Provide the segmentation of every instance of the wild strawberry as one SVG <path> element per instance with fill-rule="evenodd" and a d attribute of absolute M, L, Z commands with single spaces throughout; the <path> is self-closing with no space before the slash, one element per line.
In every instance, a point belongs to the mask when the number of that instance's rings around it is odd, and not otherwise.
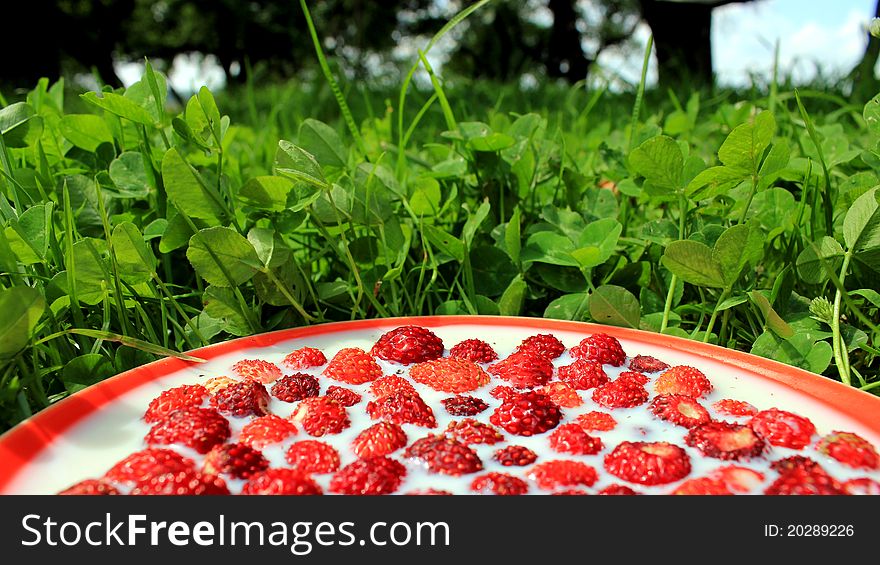
<path fill-rule="evenodd" d="M 691 496 L 695 495 L 704 496 L 722 496 L 735 494 L 721 481 L 708 477 L 699 477 L 686 480 L 682 483 L 670 493 L 674 495 L 686 495 Z"/>
<path fill-rule="evenodd" d="M 590 493 L 583 489 L 563 489 L 550 493 L 551 496 L 583 496 L 590 495 Z"/>
<path fill-rule="evenodd" d="M 151 401 L 144 416 L 144 420 L 148 423 L 155 423 L 171 412 L 180 408 L 192 406 L 200 406 L 209 393 L 208 390 L 201 385 L 183 385 L 166 390 L 160 393 L 160 395 Z"/>
<path fill-rule="evenodd" d="M 194 407 L 188 407 L 174 411 L 166 416 L 152 427 L 145 437 L 145 441 L 149 444 L 173 444 L 178 443 L 190 447 L 203 454 L 208 452 L 214 445 L 222 444 L 230 437 L 231 433 L 229 422 L 215 410 L 211 409 Z"/>
<path fill-rule="evenodd" d="M 536 465 L 528 472 L 528 478 L 536 482 L 541 489 L 552 490 L 558 487 L 575 486 L 581 485 L 589 487 L 595 483 L 598 477 L 594 468 L 582 462 L 567 460 L 551 460 Z"/>
<path fill-rule="evenodd" d="M 345 407 L 333 399 L 323 396 L 304 399 L 299 403 L 290 417 L 291 421 L 302 426 L 309 435 L 316 437 L 327 435 L 337 434 L 348 428 L 351 424 Z"/>
<path fill-rule="evenodd" d="M 516 352 L 530 352 L 547 359 L 552 360 L 562 355 L 566 349 L 563 343 L 554 336 L 549 334 L 538 334 L 527 338 L 517 347 Z"/>
<path fill-rule="evenodd" d="M 647 373 L 652 373 L 662 371 L 668 369 L 670 366 L 666 363 L 652 356 L 638 355 L 630 360 L 629 367 L 632 371 Z"/>
<path fill-rule="evenodd" d="M 699 398 L 709 393 L 713 388 L 711 383 L 701 371 L 693 367 L 687 366 L 675 366 L 662 373 L 655 383 L 655 390 L 657 394 L 679 394 Z"/>
<path fill-rule="evenodd" d="M 434 428 L 438 425 L 432 410 L 416 392 L 399 391 L 380 398 L 367 404 L 366 411 L 373 420 L 382 419 L 397 424 L 412 424 L 423 427 Z"/>
<path fill-rule="evenodd" d="M 282 401 L 290 403 L 307 398 L 318 396 L 320 393 L 320 385 L 317 379 L 313 376 L 303 373 L 297 373 L 292 375 L 286 375 L 277 380 L 273 385 L 270 392 L 275 397 Z"/>
<path fill-rule="evenodd" d="M 718 421 L 711 421 L 691 428 L 686 437 L 687 445 L 697 448 L 706 456 L 723 460 L 733 460 L 748 459 L 759 456 L 763 453 L 765 446 L 764 441 L 750 426 Z"/>
<path fill-rule="evenodd" d="M 617 339 L 604 333 L 598 333 L 583 339 L 578 346 L 572 347 L 570 351 L 571 355 L 576 359 L 583 358 L 609 364 L 615 366 L 620 366 L 624 364 L 626 355 Z"/>
<path fill-rule="evenodd" d="M 451 496 L 454 494 L 448 491 L 430 488 L 426 489 L 418 489 L 407 492 L 405 495 L 416 496 Z"/>
<path fill-rule="evenodd" d="M 849 495 L 880 495 L 880 482 L 878 482 L 869 478 L 859 478 L 846 481 L 842 485 L 844 492 Z"/>
<path fill-rule="evenodd" d="M 518 395 L 502 403 L 493 413 L 490 417 L 490 422 L 514 435 L 529 436 L 546 432 L 554 428 L 559 424 L 562 414 L 557 405 L 546 394 L 530 391 Z"/>
<path fill-rule="evenodd" d="M 444 347 L 442 340 L 435 334 L 426 328 L 415 326 L 402 326 L 383 334 L 371 349 L 371 354 L 384 360 L 397 362 L 405 365 L 427 361 L 441 357 Z"/>
<path fill-rule="evenodd" d="M 323 494 L 320 486 L 311 478 L 309 474 L 299 470 L 283 468 L 270 469 L 254 474 L 243 487 L 241 491 L 241 495 L 319 495 Z"/>
<path fill-rule="evenodd" d="M 257 472 L 268 469 L 269 463 L 260 452 L 243 443 L 216 445 L 208 453 L 205 458 L 202 473 L 215 475 L 226 474 L 234 478 L 245 479 Z"/>
<path fill-rule="evenodd" d="M 738 493 L 746 493 L 752 491 L 763 482 L 764 478 L 762 474 L 747 468 L 736 466 L 728 466 L 717 469 L 706 476 L 687 480 L 677 487 L 671 494 L 680 495 L 732 495 Z"/>
<path fill-rule="evenodd" d="M 190 459 L 181 455 L 175 451 L 163 448 L 147 448 L 132 454 L 118 462 L 105 474 L 105 478 L 118 483 L 135 483 L 152 476 L 160 475 L 165 473 L 186 470 L 194 470 L 195 463 Z"/>
<path fill-rule="evenodd" d="M 765 489 L 764 493 L 768 495 L 841 495 L 846 494 L 841 484 L 819 467 L 795 467 L 782 473 L 770 486 Z"/>
<path fill-rule="evenodd" d="M 497 462 L 504 466 L 526 466 L 535 462 L 538 456 L 531 450 L 525 447 L 516 445 L 511 445 L 495 451 L 493 457 Z"/>
<path fill-rule="evenodd" d="M 58 493 L 60 495 L 119 495 L 120 493 L 114 486 L 102 480 L 88 479 L 73 485 Z"/>
<path fill-rule="evenodd" d="M 271 398 L 264 385 L 252 380 L 246 380 L 231 385 L 219 391 L 211 397 L 210 403 L 213 408 L 222 413 L 226 413 L 238 417 L 242 417 L 252 415 L 261 416 L 269 413 L 268 406 Z"/>
<path fill-rule="evenodd" d="M 474 478 L 471 484 L 471 490 L 478 493 L 504 496 L 509 495 L 522 495 L 528 492 L 528 483 L 517 477 L 505 473 L 491 472 L 484 475 Z"/>
<path fill-rule="evenodd" d="M 412 384 L 406 379 L 397 375 L 390 375 L 380 377 L 371 383 L 370 387 L 370 391 L 377 399 L 389 395 L 396 392 L 404 391 L 418 394 Z"/>
<path fill-rule="evenodd" d="M 416 441 L 405 450 L 405 457 L 416 460 L 424 465 L 430 472 L 454 476 L 478 472 L 484 468 L 478 455 L 468 446 L 454 439 L 430 434 Z"/>
<path fill-rule="evenodd" d="M 399 425 L 385 421 L 381 421 L 363 430 L 352 442 L 352 451 L 360 458 L 366 458 L 387 455 L 405 446 L 408 441 L 407 435 Z"/>
<path fill-rule="evenodd" d="M 758 410 L 753 406 L 747 402 L 731 399 L 722 399 L 712 404 L 712 408 L 716 411 L 722 414 L 736 417 L 741 416 L 752 416 L 758 413 Z"/>
<path fill-rule="evenodd" d="M 615 419 L 609 414 L 601 412 L 594 411 L 580 415 L 575 419 L 575 423 L 586 431 L 611 431 L 616 427 L 617 423 Z"/>
<path fill-rule="evenodd" d="M 550 434 L 549 439 L 550 447 L 554 450 L 561 453 L 568 453 L 578 455 L 592 455 L 597 453 L 603 449 L 603 445 L 601 439 L 590 436 L 578 425 L 574 423 L 561 425 Z"/>
<path fill-rule="evenodd" d="M 303 347 L 292 352 L 283 359 L 282 364 L 288 368 L 294 370 L 300 370 L 320 366 L 326 364 L 327 360 L 325 355 L 321 350 L 311 347 Z"/>
<path fill-rule="evenodd" d="M 461 359 L 447 357 L 419 363 L 411 368 L 409 374 L 414 381 L 424 384 L 437 391 L 453 393 L 469 392 L 489 383 L 490 378 L 483 369 L 473 362 Z"/>
<path fill-rule="evenodd" d="M 607 495 L 628 496 L 639 495 L 641 494 L 627 486 L 623 485 L 613 484 L 615 485 L 610 485 L 597 492 L 597 495 Z"/>
<path fill-rule="evenodd" d="M 503 385 L 499 385 L 490 390 L 489 394 L 494 398 L 501 400 L 504 402 L 508 401 L 514 398 L 520 393 L 511 387 Z"/>
<path fill-rule="evenodd" d="M 484 341 L 477 339 L 467 339 L 457 344 L 450 349 L 449 356 L 455 358 L 465 359 L 477 363 L 489 363 L 498 359 L 498 355 L 490 345 Z"/>
<path fill-rule="evenodd" d="M 363 396 L 347 388 L 336 386 L 329 386 L 325 395 L 326 396 L 335 400 L 344 406 L 349 407 L 353 406 L 361 402 Z"/>
<path fill-rule="evenodd" d="M 202 473 L 192 470 L 182 470 L 148 477 L 138 482 L 132 490 L 130 495 L 229 495 L 230 493 L 223 479 L 217 475 Z"/>
<path fill-rule="evenodd" d="M 816 450 L 837 460 L 847 466 L 858 469 L 868 469 L 872 470 L 880 468 L 880 456 L 872 444 L 856 434 L 847 432 L 835 431 L 820 440 L 816 446 Z"/>
<path fill-rule="evenodd" d="M 235 380 L 225 376 L 209 378 L 204 384 L 204 386 L 209 392 L 212 395 L 216 394 L 227 387 L 240 381 Z"/>
<path fill-rule="evenodd" d="M 473 416 L 486 410 L 489 406 L 486 402 L 472 396 L 454 396 L 456 397 L 446 398 L 441 401 L 448 413 L 454 416 Z"/>
<path fill-rule="evenodd" d="M 577 359 L 574 363 L 565 366 L 561 366 L 558 371 L 558 376 L 560 380 L 568 384 L 575 389 L 586 390 L 600 386 L 609 382 L 609 378 L 602 368 L 601 362 L 585 359 Z"/>
<path fill-rule="evenodd" d="M 547 385 L 536 390 L 549 396 L 554 403 L 563 408 L 575 408 L 583 404 L 583 400 L 572 386 L 564 382 L 550 382 Z"/>
<path fill-rule="evenodd" d="M 482 444 L 493 445 L 504 440 L 503 435 L 490 425 L 483 423 L 471 418 L 466 418 L 459 421 L 450 422 L 446 430 L 447 435 L 467 445 L 476 444 Z"/>
<path fill-rule="evenodd" d="M 692 397 L 678 394 L 662 394 L 655 397 L 650 404 L 650 410 L 657 417 L 670 423 L 688 428 L 704 423 L 710 420 L 709 412 Z"/>
<path fill-rule="evenodd" d="M 809 419 L 789 412 L 772 408 L 758 413 L 750 420 L 749 425 L 771 445 L 796 449 L 801 449 L 811 443 L 812 436 L 816 433 L 816 428 Z"/>
<path fill-rule="evenodd" d="M 632 380 L 619 378 L 614 381 L 598 387 L 592 392 L 592 399 L 598 404 L 607 408 L 631 408 L 643 404 L 648 400 L 649 394 L 645 388 Z"/>
<path fill-rule="evenodd" d="M 290 436 L 296 435 L 298 429 L 290 421 L 273 414 L 269 414 L 252 420 L 243 427 L 239 435 L 239 441 L 256 449 L 262 449 L 268 445 L 282 442 Z"/>
<path fill-rule="evenodd" d="M 774 470 L 781 474 L 784 474 L 796 470 L 801 470 L 809 472 L 817 471 L 826 472 L 819 463 L 805 456 L 798 455 L 791 456 L 772 462 L 770 466 L 772 470 Z"/>
<path fill-rule="evenodd" d="M 499 378 L 509 382 L 514 387 L 520 389 L 537 387 L 545 384 L 551 379 L 553 372 L 553 366 L 550 360 L 528 351 L 513 353 L 504 360 L 489 366 L 487 370 Z"/>
<path fill-rule="evenodd" d="M 329 378 L 354 385 L 361 384 L 372 381 L 382 376 L 382 370 L 371 355 L 359 348 L 343 348 L 334 356 L 323 371 L 323 375 Z"/>
<path fill-rule="evenodd" d="M 626 481 L 650 486 L 675 482 L 687 476 L 691 470 L 690 458 L 684 450 L 676 445 L 665 442 L 633 442 L 625 441 L 620 444 L 604 458 L 604 467 L 610 473 Z"/>
<path fill-rule="evenodd" d="M 340 465 L 340 456 L 336 449 L 330 445 L 316 440 L 304 440 L 293 443 L 286 452 L 286 459 L 292 468 L 307 473 L 328 473 L 336 471 Z"/>
<path fill-rule="evenodd" d="M 282 376 L 281 369 L 275 364 L 263 360 L 253 359 L 247 359 L 235 363 L 232 367 L 233 372 L 243 379 L 249 379 L 263 384 L 267 384 L 273 382 Z"/>
<path fill-rule="evenodd" d="M 357 495 L 380 495 L 391 494 L 398 489 L 406 474 L 406 467 L 398 461 L 382 456 L 357 460 L 345 466 L 334 475 L 330 483 L 329 490 L 338 494 Z"/>
<path fill-rule="evenodd" d="M 617 380 L 623 379 L 627 379 L 630 381 L 643 386 L 649 382 L 649 378 L 645 375 L 643 373 L 631 371 L 625 371 L 620 373 Z"/>

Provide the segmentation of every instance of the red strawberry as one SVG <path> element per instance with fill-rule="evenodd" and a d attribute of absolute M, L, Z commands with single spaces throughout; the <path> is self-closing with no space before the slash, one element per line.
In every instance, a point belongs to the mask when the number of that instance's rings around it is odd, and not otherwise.
<path fill-rule="evenodd" d="M 477 339 L 467 339 L 450 348 L 449 357 L 464 359 L 477 363 L 489 363 L 498 359 L 498 355 L 490 345 L 484 341 Z"/>
<path fill-rule="evenodd" d="M 323 365 L 327 362 L 325 355 L 318 349 L 310 347 L 303 347 L 292 352 L 283 359 L 282 364 L 293 370 L 300 370 Z"/>
<path fill-rule="evenodd" d="M 550 382 L 545 386 L 537 390 L 537 391 L 548 395 L 554 403 L 563 408 L 575 408 L 583 404 L 583 400 L 572 386 L 564 382 Z"/>
<path fill-rule="evenodd" d="M 582 427 L 586 431 L 611 431 L 616 427 L 617 423 L 615 419 L 609 414 L 601 412 L 593 411 L 579 416 L 575 419 L 575 423 Z"/>
<path fill-rule="evenodd" d="M 467 445 L 476 444 L 482 444 L 493 445 L 504 440 L 503 435 L 490 425 L 483 423 L 471 418 L 466 418 L 459 421 L 450 422 L 446 430 L 447 435 Z"/>
<path fill-rule="evenodd" d="M 263 360 L 253 359 L 247 359 L 235 363 L 232 367 L 233 372 L 243 379 L 247 379 L 266 384 L 273 382 L 282 376 L 281 369 L 275 364 Z"/>
<path fill-rule="evenodd" d="M 666 363 L 656 358 L 651 356 L 638 355 L 630 360 L 629 367 L 631 370 L 644 373 L 652 373 L 662 371 L 668 369 L 670 366 Z"/>
<path fill-rule="evenodd" d="M 387 455 L 405 446 L 408 441 L 406 434 L 399 425 L 389 422 L 381 421 L 363 430 L 352 442 L 352 451 L 360 458 L 366 458 Z"/>
<path fill-rule="evenodd" d="M 211 406 L 221 413 L 227 413 L 233 416 L 240 417 L 252 415 L 261 416 L 269 413 L 268 407 L 270 396 L 264 385 L 251 379 L 233 384 L 219 391 L 211 397 Z"/>
<path fill-rule="evenodd" d="M 414 442 L 404 453 L 407 458 L 414 459 L 425 465 L 430 472 L 454 476 L 478 472 L 484 468 L 478 455 L 468 446 L 454 439 L 430 434 Z"/>
<path fill-rule="evenodd" d="M 223 479 L 217 475 L 202 473 L 192 470 L 181 470 L 183 471 L 170 472 L 145 478 L 137 483 L 130 493 L 132 495 L 226 495 L 230 493 Z"/>
<path fill-rule="evenodd" d="M 650 411 L 659 418 L 674 424 L 688 428 L 704 423 L 710 420 L 709 412 L 692 397 L 683 395 L 671 394 L 662 394 L 655 397 L 650 404 Z"/>
<path fill-rule="evenodd" d="M 526 466 L 535 462 L 538 456 L 531 450 L 525 447 L 516 445 L 511 445 L 495 451 L 493 457 L 497 462 L 504 466 Z"/>
<path fill-rule="evenodd" d="M 706 456 L 723 460 L 733 460 L 748 459 L 759 456 L 763 453 L 765 446 L 764 440 L 758 435 L 749 426 L 717 421 L 711 421 L 691 428 L 686 437 L 687 445 L 697 448 Z"/>
<path fill-rule="evenodd" d="M 566 348 L 562 342 L 552 335 L 548 334 L 538 334 L 527 338 L 517 347 L 516 352 L 530 352 L 550 360 L 554 359 L 562 355 Z"/>
<path fill-rule="evenodd" d="M 846 494 L 841 484 L 818 466 L 813 468 L 805 467 L 794 467 L 781 474 L 763 493 L 769 495 L 841 495 Z"/>
<path fill-rule="evenodd" d="M 380 398 L 367 404 L 366 410 L 372 419 L 382 419 L 397 424 L 410 424 L 430 428 L 435 428 L 437 424 L 432 410 L 416 392 L 399 391 Z"/>
<path fill-rule="evenodd" d="M 846 494 L 851 495 L 880 495 L 880 482 L 878 482 L 869 478 L 858 478 L 849 480 L 843 483 L 842 487 Z"/>
<path fill-rule="evenodd" d="M 592 398 L 598 404 L 607 408 L 631 408 L 645 403 L 648 399 L 649 395 L 646 389 L 641 385 L 629 379 L 619 379 L 604 385 L 600 386 L 593 391 Z"/>
<path fill-rule="evenodd" d="M 240 381 L 235 380 L 225 376 L 209 378 L 204 384 L 204 386 L 212 396 L 227 387 Z"/>
<path fill-rule="evenodd" d="M 633 382 L 642 386 L 646 385 L 649 381 L 648 377 L 642 373 L 631 371 L 624 371 L 618 376 L 618 380 L 623 379 L 627 379 Z"/>
<path fill-rule="evenodd" d="M 712 408 L 719 413 L 731 416 L 752 416 L 758 413 L 758 410 L 753 406 L 747 402 L 731 399 L 722 399 L 712 404 Z"/>
<path fill-rule="evenodd" d="M 336 386 L 331 386 L 327 388 L 326 396 L 335 400 L 344 406 L 349 407 L 353 406 L 361 402 L 363 396 L 349 389 Z"/>
<path fill-rule="evenodd" d="M 773 408 L 760 412 L 753 417 L 748 424 L 771 445 L 796 449 L 801 449 L 810 444 L 812 437 L 816 432 L 815 426 L 806 418 L 789 412 Z"/>
<path fill-rule="evenodd" d="M 382 376 L 382 369 L 371 356 L 360 348 L 343 348 L 334 356 L 323 372 L 325 377 L 354 385 L 361 384 L 372 381 Z"/>
<path fill-rule="evenodd" d="M 486 410 L 490 406 L 485 402 L 472 396 L 454 396 L 456 397 L 446 398 L 441 401 L 448 413 L 454 416 L 473 416 Z"/>
<path fill-rule="evenodd" d="M 595 483 L 598 477 L 594 468 L 582 462 L 567 460 L 552 460 L 538 464 L 531 468 L 528 477 L 537 483 L 540 488 L 550 490 L 560 487 L 583 485 L 589 487 Z"/>
<path fill-rule="evenodd" d="M 816 450 L 835 459 L 843 464 L 853 468 L 874 470 L 880 468 L 880 456 L 872 444 L 856 434 L 847 432 L 835 431 L 819 440 L 816 446 Z"/>
<path fill-rule="evenodd" d="M 561 453 L 568 453 L 578 455 L 592 455 L 597 453 L 603 449 L 603 445 L 601 439 L 589 436 L 578 424 L 572 423 L 562 425 L 557 428 L 550 434 L 549 439 L 550 447 L 554 450 Z"/>
<path fill-rule="evenodd" d="M 163 391 L 160 395 L 151 401 L 144 416 L 144 420 L 148 423 L 155 423 L 171 412 L 180 408 L 201 405 L 210 392 L 203 386 L 198 384 L 194 385 L 183 385 Z"/>
<path fill-rule="evenodd" d="M 203 473 L 214 475 L 227 474 L 234 478 L 245 479 L 257 472 L 268 469 L 269 463 L 260 452 L 243 443 L 235 443 L 214 446 L 206 455 L 202 471 Z"/>
<path fill-rule="evenodd" d="M 337 434 L 348 428 L 351 424 L 345 407 L 336 401 L 325 396 L 306 398 L 299 403 L 290 417 L 291 421 L 302 426 L 309 435 L 317 437 L 329 434 Z"/>
<path fill-rule="evenodd" d="M 286 453 L 286 459 L 292 468 L 305 473 L 328 473 L 336 471 L 340 465 L 340 456 L 336 449 L 330 445 L 316 440 L 304 440 L 291 444 Z"/>
<path fill-rule="evenodd" d="M 676 445 L 665 442 L 633 442 L 625 441 L 620 444 L 604 458 L 604 467 L 610 473 L 626 481 L 650 486 L 675 482 L 687 476 L 691 470 L 690 458 L 684 450 Z"/>
<path fill-rule="evenodd" d="M 655 383 L 655 391 L 659 394 L 679 394 L 699 398 L 709 393 L 713 388 L 711 383 L 702 372 L 695 368 L 687 366 L 676 366 L 669 369 L 662 374 L 658 378 Z"/>
<path fill-rule="evenodd" d="M 357 460 L 345 466 L 334 475 L 330 483 L 330 491 L 340 494 L 355 495 L 382 495 L 392 493 L 398 489 L 406 474 L 406 467 L 396 460 L 382 456 Z"/>
<path fill-rule="evenodd" d="M 215 410 L 205 408 L 189 407 L 174 411 L 155 424 L 144 438 L 148 444 L 171 444 L 178 443 L 190 447 L 203 454 L 208 452 L 215 445 L 224 443 L 231 435 L 229 422 Z"/>
<path fill-rule="evenodd" d="M 120 493 L 117 489 L 110 484 L 102 480 L 91 479 L 87 479 L 71 486 L 57 494 L 62 495 L 119 495 Z"/>
<path fill-rule="evenodd" d="M 815 471 L 826 472 L 819 463 L 807 457 L 799 455 L 791 456 L 772 462 L 770 468 L 781 474 L 784 474 L 796 470 L 803 470 L 809 472 Z"/>
<path fill-rule="evenodd" d="M 588 491 L 581 489 L 562 489 L 564 490 L 555 491 L 549 494 L 552 496 L 582 496 L 591 495 Z"/>
<path fill-rule="evenodd" d="M 377 399 L 399 391 L 403 391 L 417 393 L 412 384 L 406 379 L 397 375 L 390 375 L 377 378 L 370 386 L 370 391 Z"/>
<path fill-rule="evenodd" d="M 704 496 L 733 495 L 734 493 L 721 481 L 708 477 L 699 477 L 686 480 L 673 490 L 670 494 L 677 495 L 697 495 Z"/>
<path fill-rule="evenodd" d="M 764 481 L 764 475 L 754 470 L 740 466 L 730 465 L 715 470 L 710 476 L 723 482 L 731 491 L 743 493 L 752 491 Z"/>
<path fill-rule="evenodd" d="M 499 385 L 490 390 L 490 396 L 497 399 L 501 400 L 505 402 L 514 398 L 520 394 L 517 391 L 511 387 L 503 385 Z"/>
<path fill-rule="evenodd" d="M 566 366 L 561 366 L 558 371 L 559 379 L 576 389 L 586 390 L 600 386 L 609 382 L 608 376 L 602 368 L 601 363 L 587 359 L 578 359 L 573 363 Z"/>
<path fill-rule="evenodd" d="M 117 463 L 105 474 L 105 478 L 115 482 L 124 483 L 135 483 L 150 477 L 170 472 L 189 470 L 194 470 L 195 463 L 190 459 L 181 455 L 175 451 L 163 448 L 148 448 L 132 454 Z"/>
<path fill-rule="evenodd" d="M 599 495 L 606 495 L 631 496 L 640 494 L 631 488 L 627 486 L 614 484 L 615 485 L 610 485 L 601 490 L 596 493 Z"/>
<path fill-rule="evenodd" d="M 252 475 L 241 491 L 241 495 L 319 495 L 323 494 L 320 486 L 307 473 L 294 469 L 281 468 L 277 469 L 269 469 Z"/>
<path fill-rule="evenodd" d="M 570 351 L 572 357 L 588 359 L 617 366 L 623 365 L 626 357 L 626 355 L 617 339 L 604 333 L 598 333 L 583 339 L 578 346 L 572 347 Z"/>
<path fill-rule="evenodd" d="M 270 414 L 252 420 L 246 424 L 242 429 L 239 436 L 239 441 L 248 445 L 256 449 L 261 449 L 269 445 L 282 442 L 288 437 L 297 434 L 297 428 L 289 421 L 274 414 Z"/>
<path fill-rule="evenodd" d="M 471 483 L 471 490 L 483 494 L 491 494 L 503 496 L 508 495 L 522 495 L 528 493 L 528 483 L 517 477 L 505 473 L 491 472 L 475 478 Z"/>
<path fill-rule="evenodd" d="M 306 398 L 318 396 L 320 393 L 320 385 L 317 379 L 313 376 L 302 373 L 298 373 L 291 375 L 286 375 L 277 380 L 273 385 L 270 392 L 275 397 L 282 401 L 290 403 L 298 401 Z"/>
<path fill-rule="evenodd" d="M 556 427 L 562 416 L 560 409 L 547 395 L 537 392 L 529 391 L 504 401 L 493 413 L 490 417 L 490 422 L 514 435 L 529 436 L 546 432 Z"/>
<path fill-rule="evenodd" d="M 425 496 L 452 496 L 453 494 L 449 491 L 430 488 L 426 489 L 418 489 L 407 492 L 406 495 Z"/>
<path fill-rule="evenodd" d="M 488 371 L 499 378 L 509 382 L 513 387 L 521 389 L 538 387 L 545 384 L 551 379 L 553 372 L 553 365 L 550 360 L 528 351 L 523 351 L 512 354 L 504 360 L 489 366 Z"/>
<path fill-rule="evenodd" d="M 482 368 L 470 361 L 454 358 L 440 358 L 416 364 L 410 370 L 409 374 L 414 381 L 424 384 L 437 391 L 453 393 L 469 392 L 489 383 L 490 378 Z"/>
<path fill-rule="evenodd" d="M 372 348 L 371 354 L 384 360 L 397 362 L 405 365 L 423 362 L 441 357 L 444 347 L 442 340 L 428 329 L 417 326 L 402 326 L 383 334 Z"/>

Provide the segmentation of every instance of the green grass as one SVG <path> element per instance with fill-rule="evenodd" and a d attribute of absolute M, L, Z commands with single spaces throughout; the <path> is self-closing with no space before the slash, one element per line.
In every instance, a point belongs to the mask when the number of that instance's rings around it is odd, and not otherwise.
<path fill-rule="evenodd" d="M 143 79 L 128 89 L 74 97 L 59 83 L 41 82 L 25 99 L 0 109 L 0 430 L 103 378 L 155 359 L 236 336 L 332 320 L 432 314 L 520 315 L 592 321 L 662 332 L 748 351 L 820 373 L 865 390 L 878 391 L 880 227 L 880 101 L 857 105 L 826 91 L 773 88 L 678 98 L 671 93 L 640 89 L 638 96 L 552 84 L 533 89 L 444 78 L 432 68 L 425 82 L 406 80 L 396 89 L 322 81 L 293 85 L 256 85 L 214 95 L 204 88 L 179 109 L 168 104 L 164 78 L 149 68 Z M 331 62 L 323 61 L 323 73 L 333 78 Z"/>

